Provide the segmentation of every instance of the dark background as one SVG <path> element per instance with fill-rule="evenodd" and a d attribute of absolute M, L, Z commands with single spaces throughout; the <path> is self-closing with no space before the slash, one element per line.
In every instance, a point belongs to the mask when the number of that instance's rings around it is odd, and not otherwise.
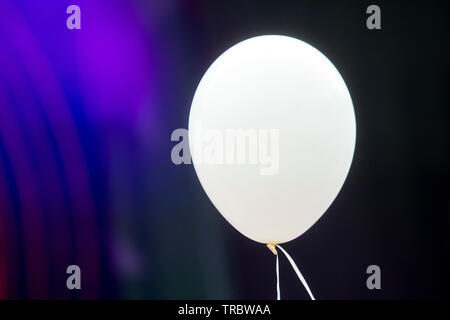
<path fill-rule="evenodd" d="M 271 299 L 276 296 L 274 256 L 262 245 L 245 238 L 222 218 L 207 197 L 190 165 L 175 166 L 170 160 L 170 134 L 174 129 L 187 127 L 190 104 L 197 85 L 209 65 L 226 49 L 247 38 L 265 34 L 282 34 L 298 38 L 314 46 L 330 59 L 344 78 L 353 100 L 357 126 L 356 150 L 349 176 L 337 198 L 321 219 L 300 238 L 284 245 L 299 266 L 317 299 L 429 299 L 449 297 L 449 208 L 449 51 L 447 18 L 450 8 L 447 2 L 389 1 L 133 1 L 99 2 L 95 5 L 81 1 L 82 29 L 75 36 L 64 27 L 65 9 L 70 3 L 42 3 L 46 13 L 36 18 L 38 6 L 30 0 L 20 5 L 5 1 L 0 14 L 0 39 L 9 53 L 0 62 L 3 68 L 13 60 L 25 70 L 15 78 L 0 68 L 2 95 L 13 109 L 29 110 L 29 105 L 9 93 L 22 90 L 19 79 L 26 78 L 28 91 L 44 91 L 42 101 L 54 102 L 53 90 L 42 89 L 29 73 L 47 74 L 43 70 L 26 67 L 39 58 L 14 54 L 30 39 L 23 38 L 22 23 L 10 22 L 19 15 L 34 35 L 65 98 L 79 142 L 92 202 L 89 217 L 83 207 L 77 214 L 76 203 L 86 198 L 83 190 L 70 197 L 71 179 L 78 181 L 78 166 L 66 166 L 57 142 L 59 134 L 67 141 L 67 127 L 54 131 L 43 129 L 58 168 L 54 180 L 62 186 L 61 205 L 48 208 L 55 196 L 42 191 L 47 169 L 40 167 L 24 118 L 45 117 L 27 112 L 17 112 L 14 119 L 23 132 L 25 153 L 31 154 L 30 169 L 25 169 L 24 161 L 8 141 L 16 131 L 0 131 L 0 180 L 3 186 L 2 213 L 4 231 L 2 265 L 6 275 L 0 283 L 4 298 Z M 284 258 L 280 260 L 282 299 L 308 299 L 307 294 Z M 67 293 L 65 267 L 71 263 L 80 265 L 85 275 L 82 292 Z M 366 268 L 373 263 L 381 267 L 381 290 L 368 290 Z M 375 3 L 381 8 L 381 30 L 368 30 L 366 8 Z M 20 182 L 23 171 L 34 177 L 36 195 L 31 201 L 26 197 L 31 187 L 26 183 L 21 197 Z M 55 247 L 58 237 L 47 239 L 60 222 L 67 230 L 65 247 Z M 30 93 L 37 110 L 45 109 L 44 103 Z M 40 237 L 46 238 L 39 250 L 29 249 Z M 83 77 L 83 72 L 107 84 L 102 86 Z M 39 232 L 34 221 L 38 211 L 43 221 Z M 98 63 L 111 56 L 112 63 L 98 68 Z M 38 265 L 47 278 L 33 276 Z M 1 116 L 9 112 L 6 103 L 0 103 Z M 63 13 L 63 23 L 52 22 L 59 12 Z M 133 49 L 114 50 L 120 44 Z M 93 220 L 90 230 L 81 226 Z M 31 227 L 23 226 L 31 215 Z M 56 102 L 50 110 L 60 110 Z M 94 25 L 103 32 L 93 33 Z M 94 19 L 99 11 L 106 13 Z"/>

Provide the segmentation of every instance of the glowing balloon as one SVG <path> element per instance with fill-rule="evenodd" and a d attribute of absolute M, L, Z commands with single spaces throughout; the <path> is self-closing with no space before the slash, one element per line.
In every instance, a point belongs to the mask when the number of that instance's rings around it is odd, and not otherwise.
<path fill-rule="evenodd" d="M 189 123 L 189 140 L 193 163 L 202 186 L 217 209 L 236 229 L 249 238 L 262 243 L 281 243 L 289 241 L 304 233 L 320 218 L 337 196 L 347 176 L 353 157 L 356 134 L 355 117 L 351 97 L 344 81 L 335 67 L 321 52 L 304 42 L 293 38 L 284 36 L 269 35 L 252 38 L 239 43 L 226 51 L 212 64 L 203 77 L 195 93 L 190 112 Z"/>

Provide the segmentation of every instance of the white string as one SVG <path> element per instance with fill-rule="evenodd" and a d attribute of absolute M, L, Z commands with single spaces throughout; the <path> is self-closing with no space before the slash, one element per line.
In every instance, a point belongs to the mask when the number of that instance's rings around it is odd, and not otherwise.
<path fill-rule="evenodd" d="M 312 300 L 316 300 L 315 299 L 306 281 L 297 266 L 294 261 L 290 256 L 280 245 L 276 245 L 285 255 L 296 273 L 298 277 L 307 291 L 311 299 Z M 276 266 L 277 270 L 277 294 L 278 300 L 280 299 L 279 278 L 279 277 L 278 254 L 277 257 L 277 262 Z"/>
<path fill-rule="evenodd" d="M 278 253 L 276 256 L 276 270 L 277 286 L 277 300 L 280 300 L 280 288 L 279 271 L 279 266 Z"/>

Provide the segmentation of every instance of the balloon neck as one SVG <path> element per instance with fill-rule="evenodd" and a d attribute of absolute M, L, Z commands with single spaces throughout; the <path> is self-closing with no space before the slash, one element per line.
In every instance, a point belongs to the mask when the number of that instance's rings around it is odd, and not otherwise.
<path fill-rule="evenodd" d="M 267 243 L 267 246 L 271 252 L 275 255 L 277 255 L 276 244 L 274 243 Z"/>

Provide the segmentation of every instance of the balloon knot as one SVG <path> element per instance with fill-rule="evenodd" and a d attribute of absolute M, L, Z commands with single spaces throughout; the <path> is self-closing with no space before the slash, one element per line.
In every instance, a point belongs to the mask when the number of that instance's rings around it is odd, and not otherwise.
<path fill-rule="evenodd" d="M 275 255 L 277 255 L 276 244 L 274 243 L 267 243 L 267 246 L 271 252 Z"/>

